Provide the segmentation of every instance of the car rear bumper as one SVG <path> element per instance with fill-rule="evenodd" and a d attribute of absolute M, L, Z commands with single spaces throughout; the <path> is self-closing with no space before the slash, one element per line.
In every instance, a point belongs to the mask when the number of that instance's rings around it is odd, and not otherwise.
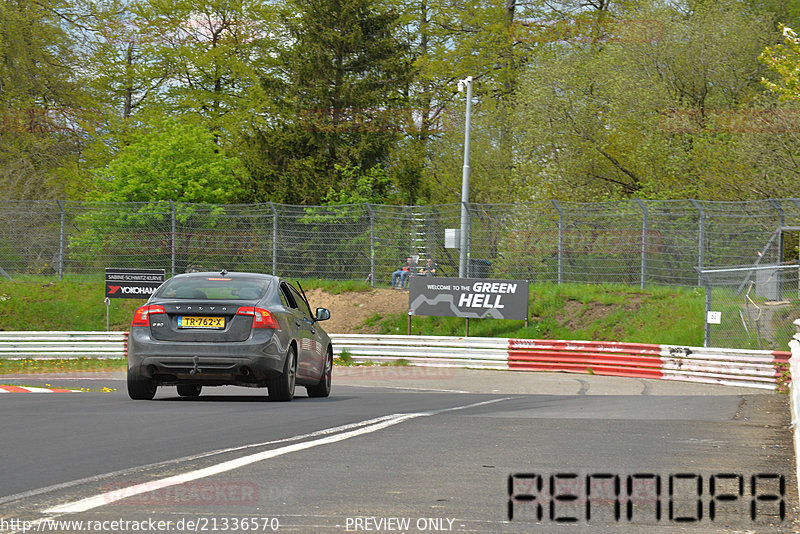
<path fill-rule="evenodd" d="M 260 387 L 266 386 L 269 379 L 282 373 L 286 348 L 279 346 L 278 336 L 273 336 L 263 339 L 253 339 L 243 342 L 210 343 L 159 341 L 152 339 L 147 332 L 137 332 L 133 330 L 129 338 L 128 345 L 128 368 L 130 373 L 155 380 L 156 385 L 167 385 L 181 383 L 203 385 L 238 385 Z"/>

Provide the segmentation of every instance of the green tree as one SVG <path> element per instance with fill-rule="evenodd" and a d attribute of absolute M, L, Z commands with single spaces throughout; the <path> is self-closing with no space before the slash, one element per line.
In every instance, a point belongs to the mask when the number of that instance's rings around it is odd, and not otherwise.
<path fill-rule="evenodd" d="M 128 118 L 138 109 L 166 114 L 191 112 L 197 115 L 220 136 L 235 136 L 254 115 L 262 96 L 259 76 L 271 51 L 270 29 L 274 26 L 274 11 L 267 0 L 137 0 L 133 2 L 115 1 L 103 4 L 103 10 L 96 13 L 94 53 L 95 85 L 98 91 L 106 95 L 117 115 Z"/>
<path fill-rule="evenodd" d="M 771 17 L 775 21 L 791 27 L 800 27 L 800 3 L 783 0 L 746 0 L 746 2 L 754 12 L 764 14 Z"/>
<path fill-rule="evenodd" d="M 70 192 L 69 169 L 77 165 L 84 142 L 87 117 L 84 107 L 88 98 L 82 87 L 81 69 L 74 35 L 70 33 L 71 25 L 63 19 L 63 4 L 55 0 L 32 2 L 24 0 L 7 0 L 0 3 L 0 185 L 6 199 L 38 199 L 57 198 Z"/>
<path fill-rule="evenodd" d="M 755 58 L 772 32 L 767 19 L 741 9 L 736 0 L 721 2 L 692 2 L 692 6 L 661 7 L 655 2 L 637 12 L 637 17 L 652 21 L 657 32 L 621 34 L 620 30 L 636 30 L 605 21 L 598 39 L 572 39 L 550 42 L 539 51 L 519 95 L 518 139 L 526 148 L 519 162 L 521 179 L 528 182 L 521 194 L 529 198 L 574 199 L 576 190 L 586 199 L 653 198 L 750 198 L 758 173 L 747 169 L 744 136 L 734 122 L 760 106 L 763 93 L 756 76 L 760 68 Z"/>
<path fill-rule="evenodd" d="M 226 222 L 224 204 L 236 201 L 241 193 L 241 185 L 245 172 L 238 159 L 227 155 L 217 145 L 214 134 L 204 126 L 187 120 L 168 119 L 142 125 L 138 139 L 121 149 L 106 167 L 94 170 L 97 177 L 96 189 L 88 195 L 88 200 L 97 202 L 94 209 L 84 211 L 74 223 L 82 231 L 70 237 L 71 259 L 89 265 L 113 251 L 122 262 L 152 261 L 168 266 L 174 248 L 178 273 L 191 263 L 204 263 L 204 233 L 222 229 L 235 232 L 235 223 Z M 143 260 L 137 252 L 144 249 L 150 250 L 149 260 Z M 173 220 L 180 227 L 173 242 L 171 225 Z"/>
<path fill-rule="evenodd" d="M 107 166 L 96 171 L 99 178 L 97 190 L 89 195 L 89 200 L 105 202 L 148 202 L 169 200 L 190 203 L 227 203 L 237 200 L 241 192 L 241 183 L 245 176 L 245 171 L 237 158 L 228 156 L 216 145 L 214 136 L 207 128 L 190 122 L 173 119 L 167 119 L 153 125 L 144 125 L 138 140 L 122 148 Z"/>
<path fill-rule="evenodd" d="M 404 154 L 408 157 L 412 148 L 425 171 L 415 175 L 415 189 L 424 195 L 422 199 L 434 202 L 451 202 L 460 200 L 461 162 L 463 155 L 463 131 L 464 99 L 456 91 L 457 81 L 471 75 L 475 81 L 473 88 L 476 103 L 474 136 L 472 201 L 492 197 L 488 190 L 501 193 L 496 199 L 503 202 L 502 191 L 507 190 L 513 166 L 512 157 L 514 143 L 509 118 L 515 114 L 510 101 L 517 85 L 519 75 L 529 58 L 527 42 L 521 34 L 522 21 L 540 12 L 538 3 L 513 0 L 493 0 L 477 3 L 458 0 L 425 0 L 421 2 L 405 3 L 404 19 L 412 42 L 416 68 L 419 74 L 409 88 L 411 99 L 421 118 L 420 128 L 412 142 L 407 144 Z M 492 180 L 498 187 L 488 186 Z"/>
<path fill-rule="evenodd" d="M 290 0 L 285 4 L 282 15 L 284 45 L 277 56 L 276 72 L 264 77 L 263 83 L 275 97 L 266 107 L 272 114 L 246 140 L 243 150 L 252 179 L 250 186 L 254 199 L 318 205 L 328 189 L 337 183 L 336 165 L 369 169 L 387 162 L 391 150 L 407 120 L 408 101 L 404 92 L 412 75 L 406 46 L 397 35 L 398 14 L 382 8 L 370 0 Z"/>
<path fill-rule="evenodd" d="M 773 46 L 767 47 L 758 58 L 778 76 L 778 82 L 773 82 L 763 77 L 761 82 L 772 91 L 778 94 L 782 100 L 800 100 L 800 38 L 789 26 L 779 25 L 784 37 L 784 42 Z"/>

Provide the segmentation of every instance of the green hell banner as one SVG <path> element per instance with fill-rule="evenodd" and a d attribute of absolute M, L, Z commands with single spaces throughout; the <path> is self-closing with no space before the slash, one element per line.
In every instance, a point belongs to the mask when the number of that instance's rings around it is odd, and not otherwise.
<path fill-rule="evenodd" d="M 469 318 L 488 318 L 526 320 L 528 312 L 529 285 L 525 280 L 501 280 L 412 276 L 409 285 L 409 315 L 442 316 Z"/>

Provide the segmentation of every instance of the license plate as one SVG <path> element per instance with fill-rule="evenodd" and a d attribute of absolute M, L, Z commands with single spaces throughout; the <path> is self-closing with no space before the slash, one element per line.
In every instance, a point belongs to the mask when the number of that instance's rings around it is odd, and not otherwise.
<path fill-rule="evenodd" d="M 202 328 L 221 329 L 225 327 L 225 317 L 208 317 L 186 316 L 178 316 L 177 323 L 178 328 Z"/>

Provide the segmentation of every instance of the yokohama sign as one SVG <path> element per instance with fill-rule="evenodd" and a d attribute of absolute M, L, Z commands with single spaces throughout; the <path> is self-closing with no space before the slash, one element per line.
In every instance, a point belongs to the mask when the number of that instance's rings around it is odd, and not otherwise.
<path fill-rule="evenodd" d="M 105 272 L 105 296 L 108 298 L 126 298 L 147 299 L 165 280 L 165 271 L 162 269 L 137 269 L 107 268 Z"/>

